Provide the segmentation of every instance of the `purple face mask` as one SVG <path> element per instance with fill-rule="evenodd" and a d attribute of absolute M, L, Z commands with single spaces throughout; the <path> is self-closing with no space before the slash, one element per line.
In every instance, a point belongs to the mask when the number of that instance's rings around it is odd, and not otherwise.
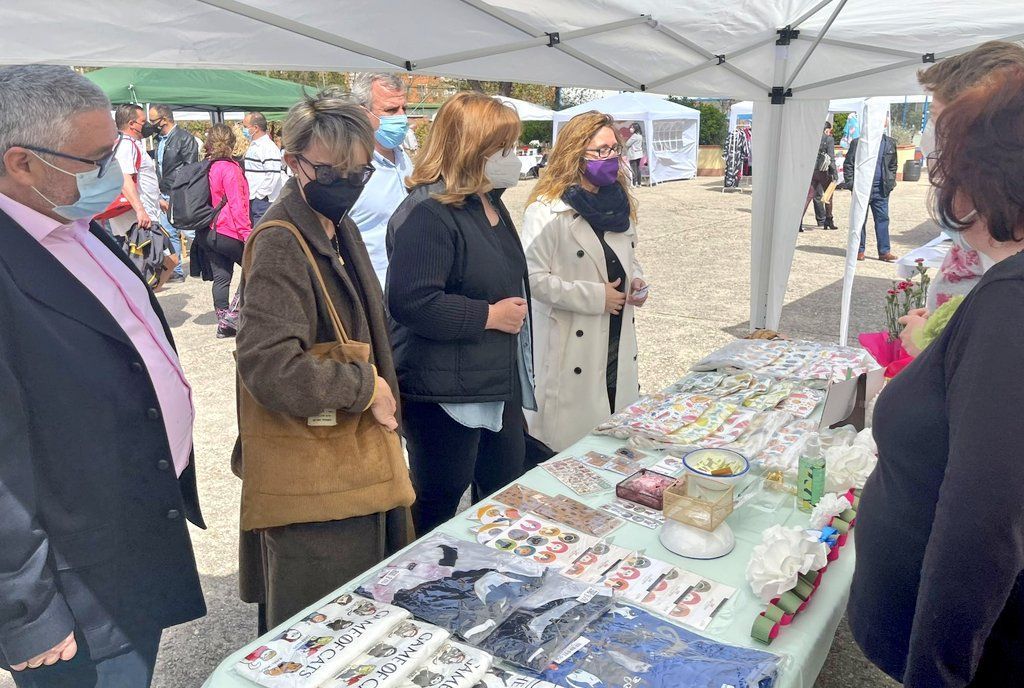
<path fill-rule="evenodd" d="M 608 159 L 600 160 L 586 160 L 586 168 L 583 176 L 594 185 L 600 187 L 609 186 L 617 181 L 619 169 L 619 159 L 617 156 Z"/>

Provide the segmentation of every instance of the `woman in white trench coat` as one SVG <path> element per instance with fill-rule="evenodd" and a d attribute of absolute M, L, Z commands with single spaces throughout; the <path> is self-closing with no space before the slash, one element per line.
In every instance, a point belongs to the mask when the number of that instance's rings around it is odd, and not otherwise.
<path fill-rule="evenodd" d="M 635 228 L 636 204 L 629 191 L 629 178 L 621 162 L 622 143 L 609 116 L 590 111 L 574 117 L 561 129 L 547 166 L 530 199 L 522 229 L 533 301 L 534 361 L 538 410 L 526 413 L 530 433 L 559 452 L 585 435 L 606 417 L 635 401 L 639 394 L 637 352 L 633 309 L 644 304 L 648 294 L 635 253 L 637 240 Z"/>

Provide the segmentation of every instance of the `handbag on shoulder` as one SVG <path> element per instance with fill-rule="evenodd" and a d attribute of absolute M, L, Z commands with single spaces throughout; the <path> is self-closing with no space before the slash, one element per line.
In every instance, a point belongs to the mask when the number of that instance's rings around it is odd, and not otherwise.
<path fill-rule="evenodd" d="M 382 426 L 368 409 L 358 414 L 329 408 L 313 418 L 298 417 L 262 406 L 237 378 L 238 417 L 242 462 L 241 468 L 242 486 L 241 526 L 244 531 L 298 523 L 322 522 L 378 513 L 412 505 L 415 497 L 398 434 Z M 308 244 L 295 226 L 280 220 L 259 225 L 248 238 L 242 264 L 244 277 L 252 264 L 252 247 L 260 233 L 271 227 L 283 227 L 293 233 L 314 272 L 337 340 L 314 344 L 305 354 L 340 363 L 369 363 L 371 344 L 352 340 L 348 336 Z"/>

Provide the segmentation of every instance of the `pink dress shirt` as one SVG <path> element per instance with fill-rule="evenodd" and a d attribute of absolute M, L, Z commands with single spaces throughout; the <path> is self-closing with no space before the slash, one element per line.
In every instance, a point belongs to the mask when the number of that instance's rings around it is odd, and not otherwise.
<path fill-rule="evenodd" d="M 147 287 L 121 260 L 89 232 L 89 222 L 84 220 L 63 224 L 5 196 L 0 193 L 0 208 L 50 252 L 106 309 L 124 331 L 136 349 L 148 372 L 159 402 L 174 466 L 178 476 L 187 467 L 192 446 L 192 430 L 194 414 L 190 387 L 183 372 L 178 357 L 164 333 L 160 320 L 151 305 Z"/>

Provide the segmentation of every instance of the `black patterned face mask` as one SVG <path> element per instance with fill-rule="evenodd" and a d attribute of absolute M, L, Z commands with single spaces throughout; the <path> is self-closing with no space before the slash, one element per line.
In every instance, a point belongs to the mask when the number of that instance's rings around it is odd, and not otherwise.
<path fill-rule="evenodd" d="M 307 202 L 312 209 L 328 218 L 335 226 L 339 225 L 351 209 L 363 191 L 364 186 L 353 186 L 347 180 L 339 179 L 330 184 L 324 184 L 315 180 L 309 182 L 304 185 L 303 189 Z"/>

